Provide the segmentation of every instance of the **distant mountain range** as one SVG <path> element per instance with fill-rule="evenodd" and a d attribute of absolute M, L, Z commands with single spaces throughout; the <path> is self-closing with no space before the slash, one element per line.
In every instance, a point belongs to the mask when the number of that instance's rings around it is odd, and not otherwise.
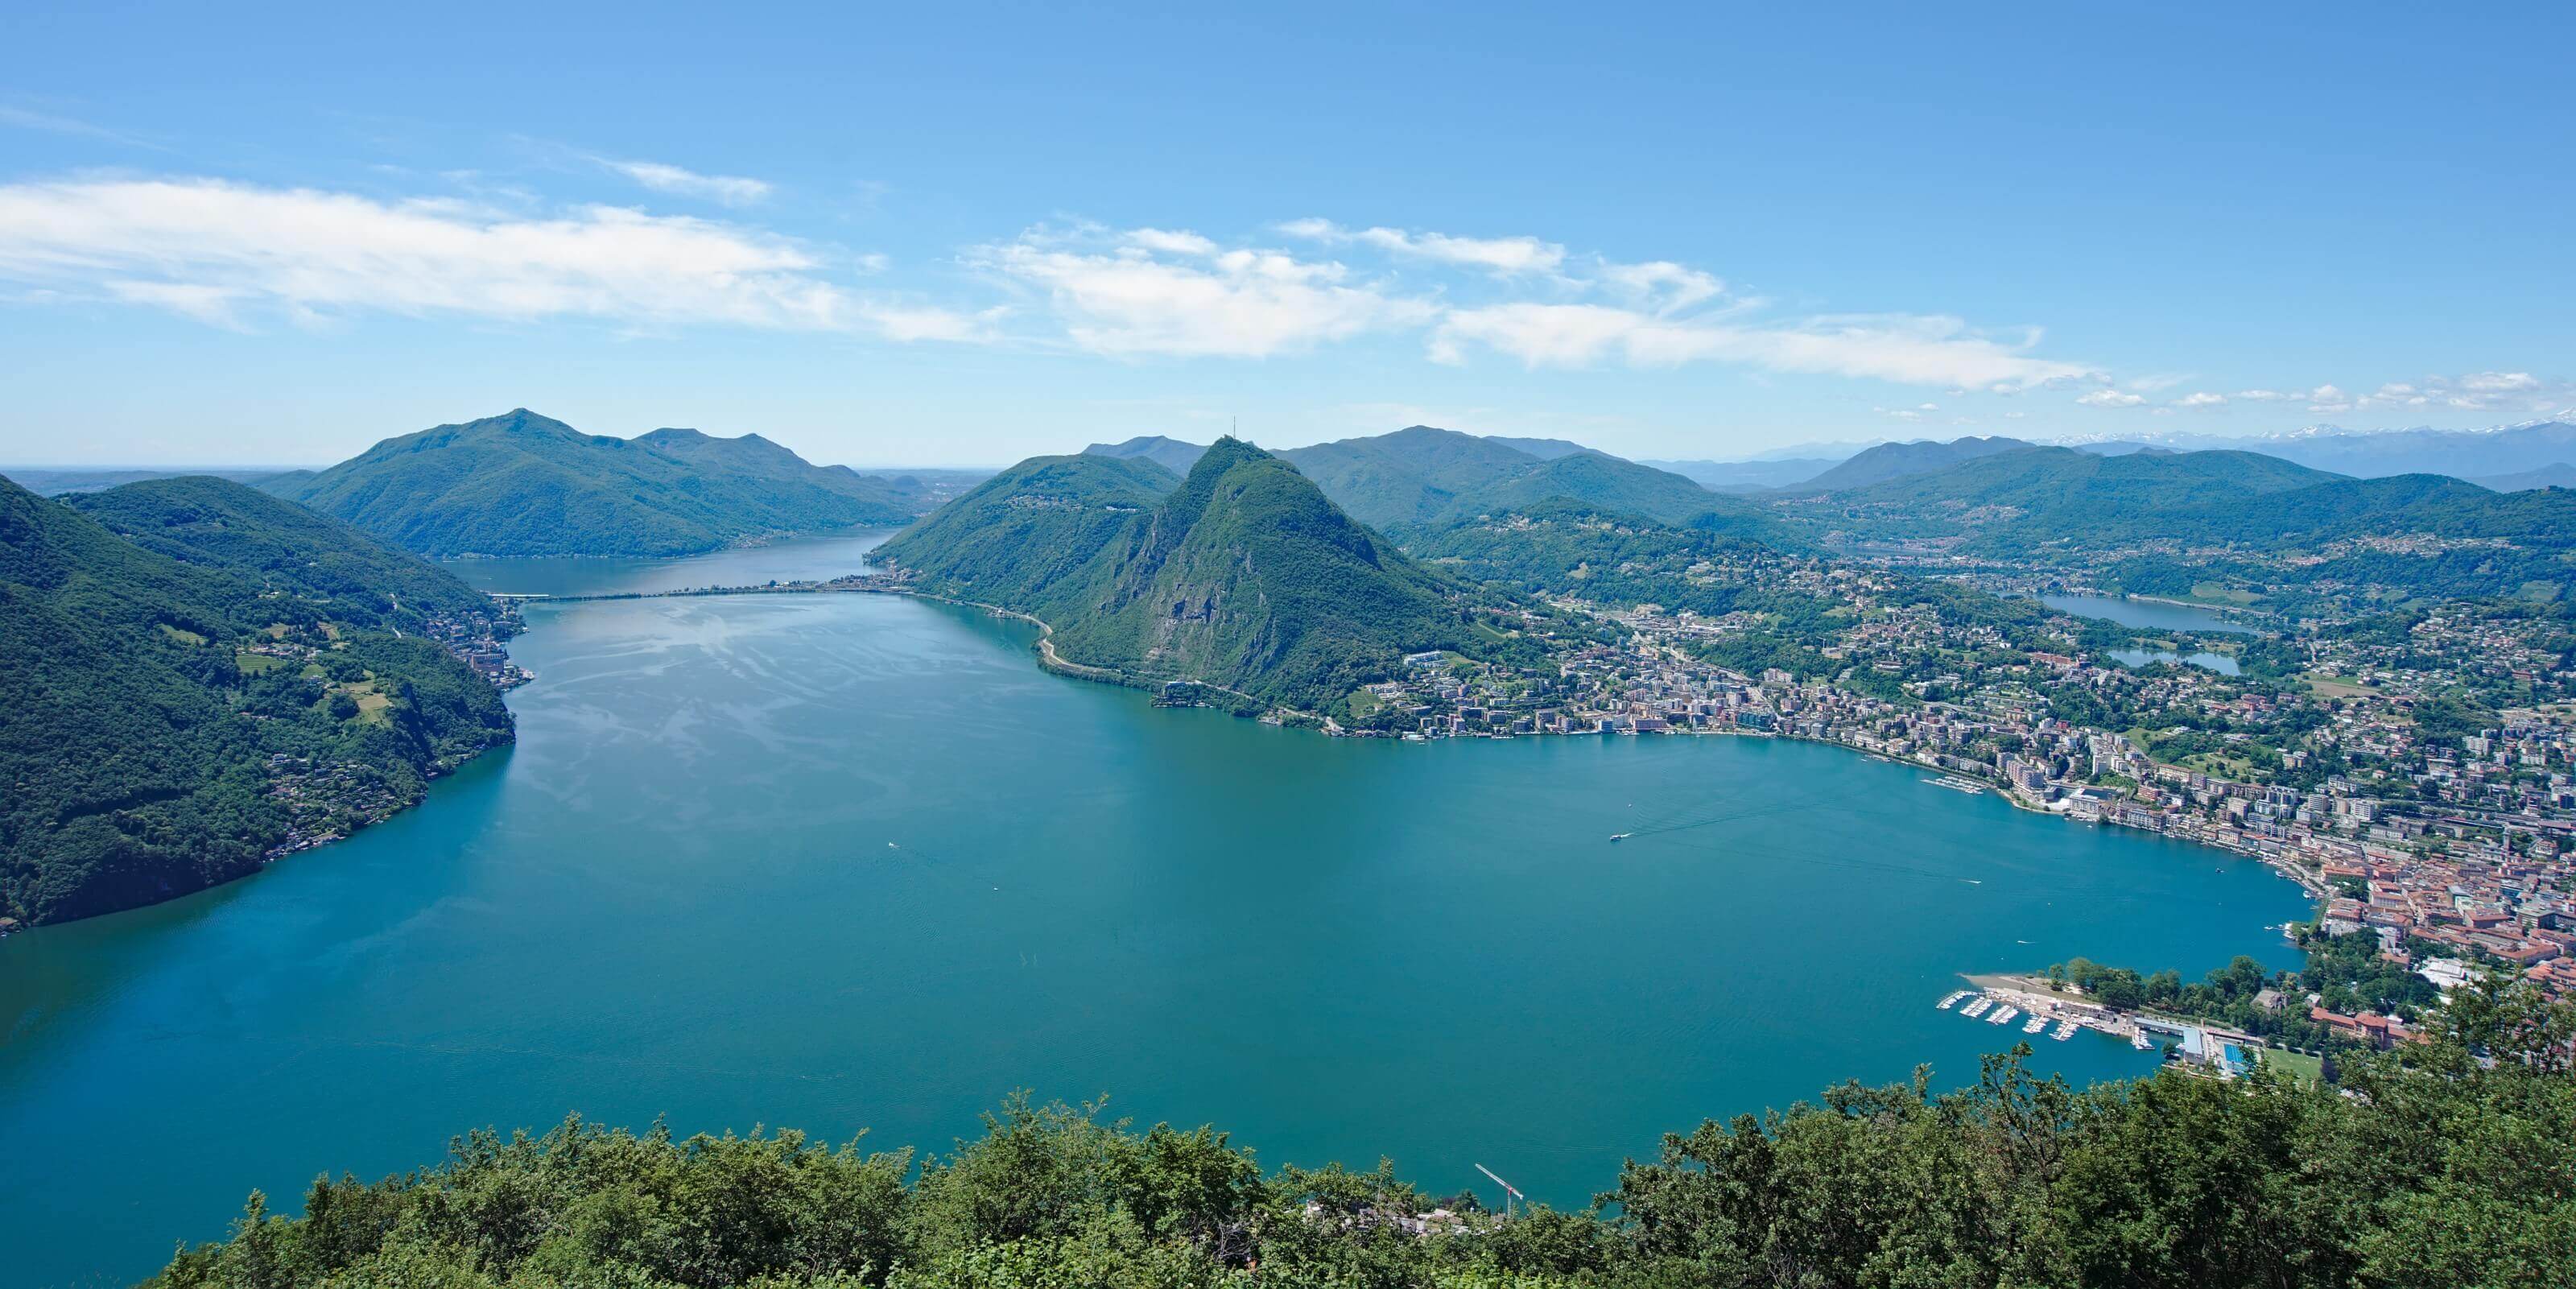
<path fill-rule="evenodd" d="M 1683 476 L 1714 492 L 1741 493 L 1796 486 L 1832 469 L 1847 458 L 1833 457 L 1793 457 L 1762 460 L 1718 461 L 1700 460 L 1640 460 L 1638 464 Z"/>
<path fill-rule="evenodd" d="M 2512 492 L 2554 487 L 2576 489 L 2576 466 L 2561 462 L 2513 474 L 2472 477 L 2469 481 L 2498 492 Z"/>
<path fill-rule="evenodd" d="M 31 923 L 86 916 L 166 899 L 252 872 L 295 828 L 337 830 L 417 799 L 426 778 L 512 735 L 511 719 L 494 689 L 421 631 L 431 617 L 491 611 L 490 601 L 448 574 L 338 523 L 224 479 L 197 477 L 139 482 L 56 502 L 0 479 L 0 784 L 0 915 Z M 276 792 L 281 766 L 330 781 L 309 794 Z"/>
<path fill-rule="evenodd" d="M 1863 451 L 1797 486 L 1799 491 L 1832 492 L 1864 487 L 1903 477 L 1937 471 L 1970 460 L 2032 447 L 2028 442 L 1997 436 L 1988 438 L 1964 437 L 1950 442 L 1926 441 L 1882 444 Z"/>
<path fill-rule="evenodd" d="M 1350 439 L 1278 452 L 1348 515 L 1385 532 L 1411 525 L 1439 525 L 1561 498 L 1613 511 L 1678 522 L 1725 504 L 1690 479 L 1560 440 L 1484 437 L 1419 425 L 1382 435 Z M 1155 461 L 1176 470 L 1188 470 L 1199 447 L 1155 436 L 1088 448 L 1087 454 Z"/>
<path fill-rule="evenodd" d="M 2497 476 L 2514 476 L 2576 461 L 2576 424 L 2556 420 L 2479 430 L 2440 430 L 2429 428 L 2366 432 L 2319 425 L 2289 434 L 2237 437 L 2173 434 L 2153 439 L 2155 446 L 2184 451 L 2228 449 L 2257 452 L 2340 474 L 2366 478 L 2408 474 L 2442 474 L 2474 481 Z"/>
<path fill-rule="evenodd" d="M 0 475 L 39 495 L 52 496 L 110 488 L 129 483 L 180 477 L 205 476 L 253 485 L 288 474 L 311 473 L 285 468 L 164 468 L 0 467 Z"/>
<path fill-rule="evenodd" d="M 900 526 L 936 502 L 932 487 L 918 476 L 867 476 L 843 467 L 817 467 L 758 434 L 722 439 L 686 429 L 662 429 L 631 439 L 586 434 L 524 408 L 508 414 L 387 439 L 357 457 L 317 473 L 282 475 L 259 485 L 415 552 L 435 556 L 681 555 L 774 535 L 866 525 Z"/>
<path fill-rule="evenodd" d="M 1194 444 L 1161 436 L 1140 436 L 1115 444 L 1091 444 L 1083 450 L 1088 455 L 1147 460 L 1177 475 L 1185 474 L 1206 450 L 1205 445 Z"/>
<path fill-rule="evenodd" d="M 878 548 L 878 556 L 929 589 L 1032 613 L 1055 627 L 1050 644 L 1063 660 L 1139 683 L 1185 678 L 1247 695 L 1256 703 L 1325 712 L 1360 685 L 1394 673 L 1406 652 L 1473 646 L 1472 634 L 1450 602 L 1454 589 L 1346 514 L 1288 461 L 1228 437 L 1205 450 L 1182 478 L 1139 456 L 1041 457 L 1016 465 Z"/>

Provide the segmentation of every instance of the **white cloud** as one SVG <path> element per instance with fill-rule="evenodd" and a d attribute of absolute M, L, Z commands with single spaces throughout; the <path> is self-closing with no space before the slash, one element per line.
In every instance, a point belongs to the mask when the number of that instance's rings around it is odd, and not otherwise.
<path fill-rule="evenodd" d="M 2457 381 L 2461 388 L 2478 393 L 2503 393 L 2535 391 L 2542 388 L 2543 382 L 2526 372 L 2480 372 L 2463 375 Z"/>
<path fill-rule="evenodd" d="M 1347 230 L 1325 219 L 1307 218 L 1284 222 L 1276 227 L 1288 236 L 1331 244 L 1362 243 L 1396 255 L 1480 269 L 1502 275 L 1554 273 L 1567 259 L 1564 246 L 1527 236 L 1492 238 L 1463 237 L 1435 232 L 1415 232 L 1387 227 Z"/>
<path fill-rule="evenodd" d="M 1603 281 L 1660 314 L 1681 311 L 1721 295 L 1726 284 L 1714 276 L 1667 260 L 1632 264 L 1604 263 L 1599 273 Z"/>
<path fill-rule="evenodd" d="M 2140 406 L 2147 401 L 2142 395 L 2110 389 L 2098 389 L 2079 396 L 2075 401 L 2080 405 L 2102 408 L 2128 408 Z"/>
<path fill-rule="evenodd" d="M 166 150 L 155 144 L 81 120 L 17 107 L 0 106 L 0 126 L 106 141 L 131 146 Z"/>
<path fill-rule="evenodd" d="M 969 260 L 1009 280 L 1046 291 L 1073 345 L 1102 354 L 1261 357 L 1291 352 L 1385 328 L 1418 325 L 1436 313 L 1430 303 L 1390 295 L 1371 282 L 1353 282 L 1345 265 L 1329 261 L 1305 261 L 1281 251 L 1230 250 L 1180 263 L 1156 258 L 1129 233 L 1114 250 L 1099 250 L 1096 236 L 1072 241 L 1040 231 L 1005 245 L 980 248 Z"/>
<path fill-rule="evenodd" d="M 1977 334 L 1955 317 L 1892 315 L 1814 318 L 1794 323 L 1762 325 L 1706 318 L 1677 319 L 1602 305 L 1515 303 L 1449 311 L 1434 334 L 1430 353 L 1438 361 L 1460 362 L 1470 345 L 1493 349 L 1533 366 L 1584 366 L 1615 357 L 1637 367 L 1663 367 L 1698 361 L 1737 362 L 1782 372 L 1866 377 L 1900 383 L 1946 387 L 2000 385 L 2014 388 L 2093 375 L 2091 368 L 2032 357 L 2021 348 Z"/>
<path fill-rule="evenodd" d="M 1146 251 L 1195 256 L 1213 255 L 1218 248 L 1212 240 L 1190 231 L 1170 231 L 1151 228 L 1139 228 L 1126 233 L 1125 240 L 1130 244 Z"/>
<path fill-rule="evenodd" d="M 736 176 L 706 175 L 665 163 L 601 158 L 599 163 L 654 191 L 710 200 L 729 206 L 749 205 L 764 200 L 772 192 L 772 185 L 762 180 Z"/>
<path fill-rule="evenodd" d="M 272 189 L 207 180 L 97 180 L 0 186 L 0 279 L 159 307 L 234 326 L 258 310 L 309 320 L 376 311 L 419 316 L 455 314 L 524 321 L 573 317 L 652 325 L 712 323 L 778 328 L 872 332 L 902 338 L 959 335 L 975 330 L 975 315 L 885 305 L 854 297 L 825 279 L 819 254 L 788 239 L 708 221 L 594 206 L 544 218 L 507 216 L 453 202 L 397 202 L 305 189 Z"/>
<path fill-rule="evenodd" d="M 988 342 L 999 338 L 998 325 L 1008 314 L 1007 308 L 997 307 L 970 314 L 944 308 L 863 300 L 854 306 L 855 313 L 867 323 L 869 329 L 886 339 L 902 342 L 929 340 L 962 343 Z"/>
<path fill-rule="evenodd" d="M 2183 410 L 2208 410 L 2226 406 L 2229 401 L 2228 396 L 2213 392 L 2201 391 L 2188 394 L 2174 401 L 2170 406 Z"/>

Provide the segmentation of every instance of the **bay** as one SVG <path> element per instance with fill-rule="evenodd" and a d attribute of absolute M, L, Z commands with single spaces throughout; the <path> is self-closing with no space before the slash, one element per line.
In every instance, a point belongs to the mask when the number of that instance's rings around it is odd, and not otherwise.
<path fill-rule="evenodd" d="M 1922 784 L 1923 772 L 1812 743 L 1718 737 L 1529 739 L 1418 744 L 1324 740 L 1039 672 L 1021 625 L 910 599 L 830 594 L 536 604 L 514 652 L 540 679 L 511 695 L 521 741 L 436 786 L 425 806 L 244 882 L 149 909 L 0 939 L 1 1281 L 13 1285 L 124 1283 L 155 1270 L 175 1241 L 216 1237 L 254 1185 L 288 1208 L 320 1171 L 376 1176 L 433 1161 L 468 1127 L 546 1127 L 566 1115 L 688 1132 L 770 1124 L 942 1149 L 1015 1087 L 1069 1100 L 1110 1092 L 1112 1113 L 1230 1128 L 1268 1163 L 1395 1160 L 1402 1175 L 1442 1191 L 1478 1184 L 1477 1162 L 1558 1205 L 1579 1205 L 1668 1130 L 1811 1096 L 1841 1078 L 1901 1080 L 1923 1061 L 1948 1085 L 2023 1036 L 1931 1007 L 1962 972 L 2034 967 L 2075 955 L 2199 975 L 2240 952 L 2286 962 L 2274 925 L 2306 913 L 2298 890 L 2249 861 L 2151 836 L 2074 825 Z M 549 592 L 835 575 L 871 538 L 850 549 L 730 553 L 724 565 L 458 567 Z M 2091 1033 L 2037 1045 L 2036 1062 L 2081 1082 L 2148 1069 L 2139 1053 Z"/>

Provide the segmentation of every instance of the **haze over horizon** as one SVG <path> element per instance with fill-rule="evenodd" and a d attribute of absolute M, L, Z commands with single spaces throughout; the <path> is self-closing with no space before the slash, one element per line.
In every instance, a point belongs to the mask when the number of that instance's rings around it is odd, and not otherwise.
<path fill-rule="evenodd" d="M 678 426 L 767 436 L 820 463 L 980 466 L 1148 433 L 1289 447 L 1425 423 L 1485 434 L 1569 438 L 1634 458 L 1733 458 L 1801 444 L 2002 434 L 2037 440 L 2279 433 L 2305 425 L 2485 427 L 2576 408 L 2562 219 L 2576 182 L 2552 165 L 2576 123 L 2554 62 L 2572 26 L 2559 9 L 2320 23 L 2275 14 L 2069 13 L 1972 32 L 1907 8 L 1856 25 L 1817 15 L 1662 12 L 1577 27 L 1531 15 L 1347 14 L 1290 28 L 1255 15 L 792 14 L 712 36 L 622 9 L 416 25 L 366 13 L 251 20 L 171 7 L 144 14 L 18 13 L 0 24 L 0 366 L 18 397 L 0 427 L 0 463 L 106 465 L 323 465 L 390 436 L 526 406 L 599 434 Z M 2470 58 L 2430 61 L 2426 22 Z"/>

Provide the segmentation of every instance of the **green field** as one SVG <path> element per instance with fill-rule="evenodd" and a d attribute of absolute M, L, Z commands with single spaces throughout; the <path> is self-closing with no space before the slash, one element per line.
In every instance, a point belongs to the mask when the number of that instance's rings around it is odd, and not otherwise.
<path fill-rule="evenodd" d="M 2322 1058 L 2304 1054 L 2269 1048 L 2260 1050 L 2260 1059 L 2266 1064 L 2274 1066 L 2304 1084 L 2315 1084 L 2322 1079 Z"/>
<path fill-rule="evenodd" d="M 245 652 L 235 653 L 235 668 L 245 675 L 258 675 L 296 665 L 289 660 L 268 655 Z"/>

